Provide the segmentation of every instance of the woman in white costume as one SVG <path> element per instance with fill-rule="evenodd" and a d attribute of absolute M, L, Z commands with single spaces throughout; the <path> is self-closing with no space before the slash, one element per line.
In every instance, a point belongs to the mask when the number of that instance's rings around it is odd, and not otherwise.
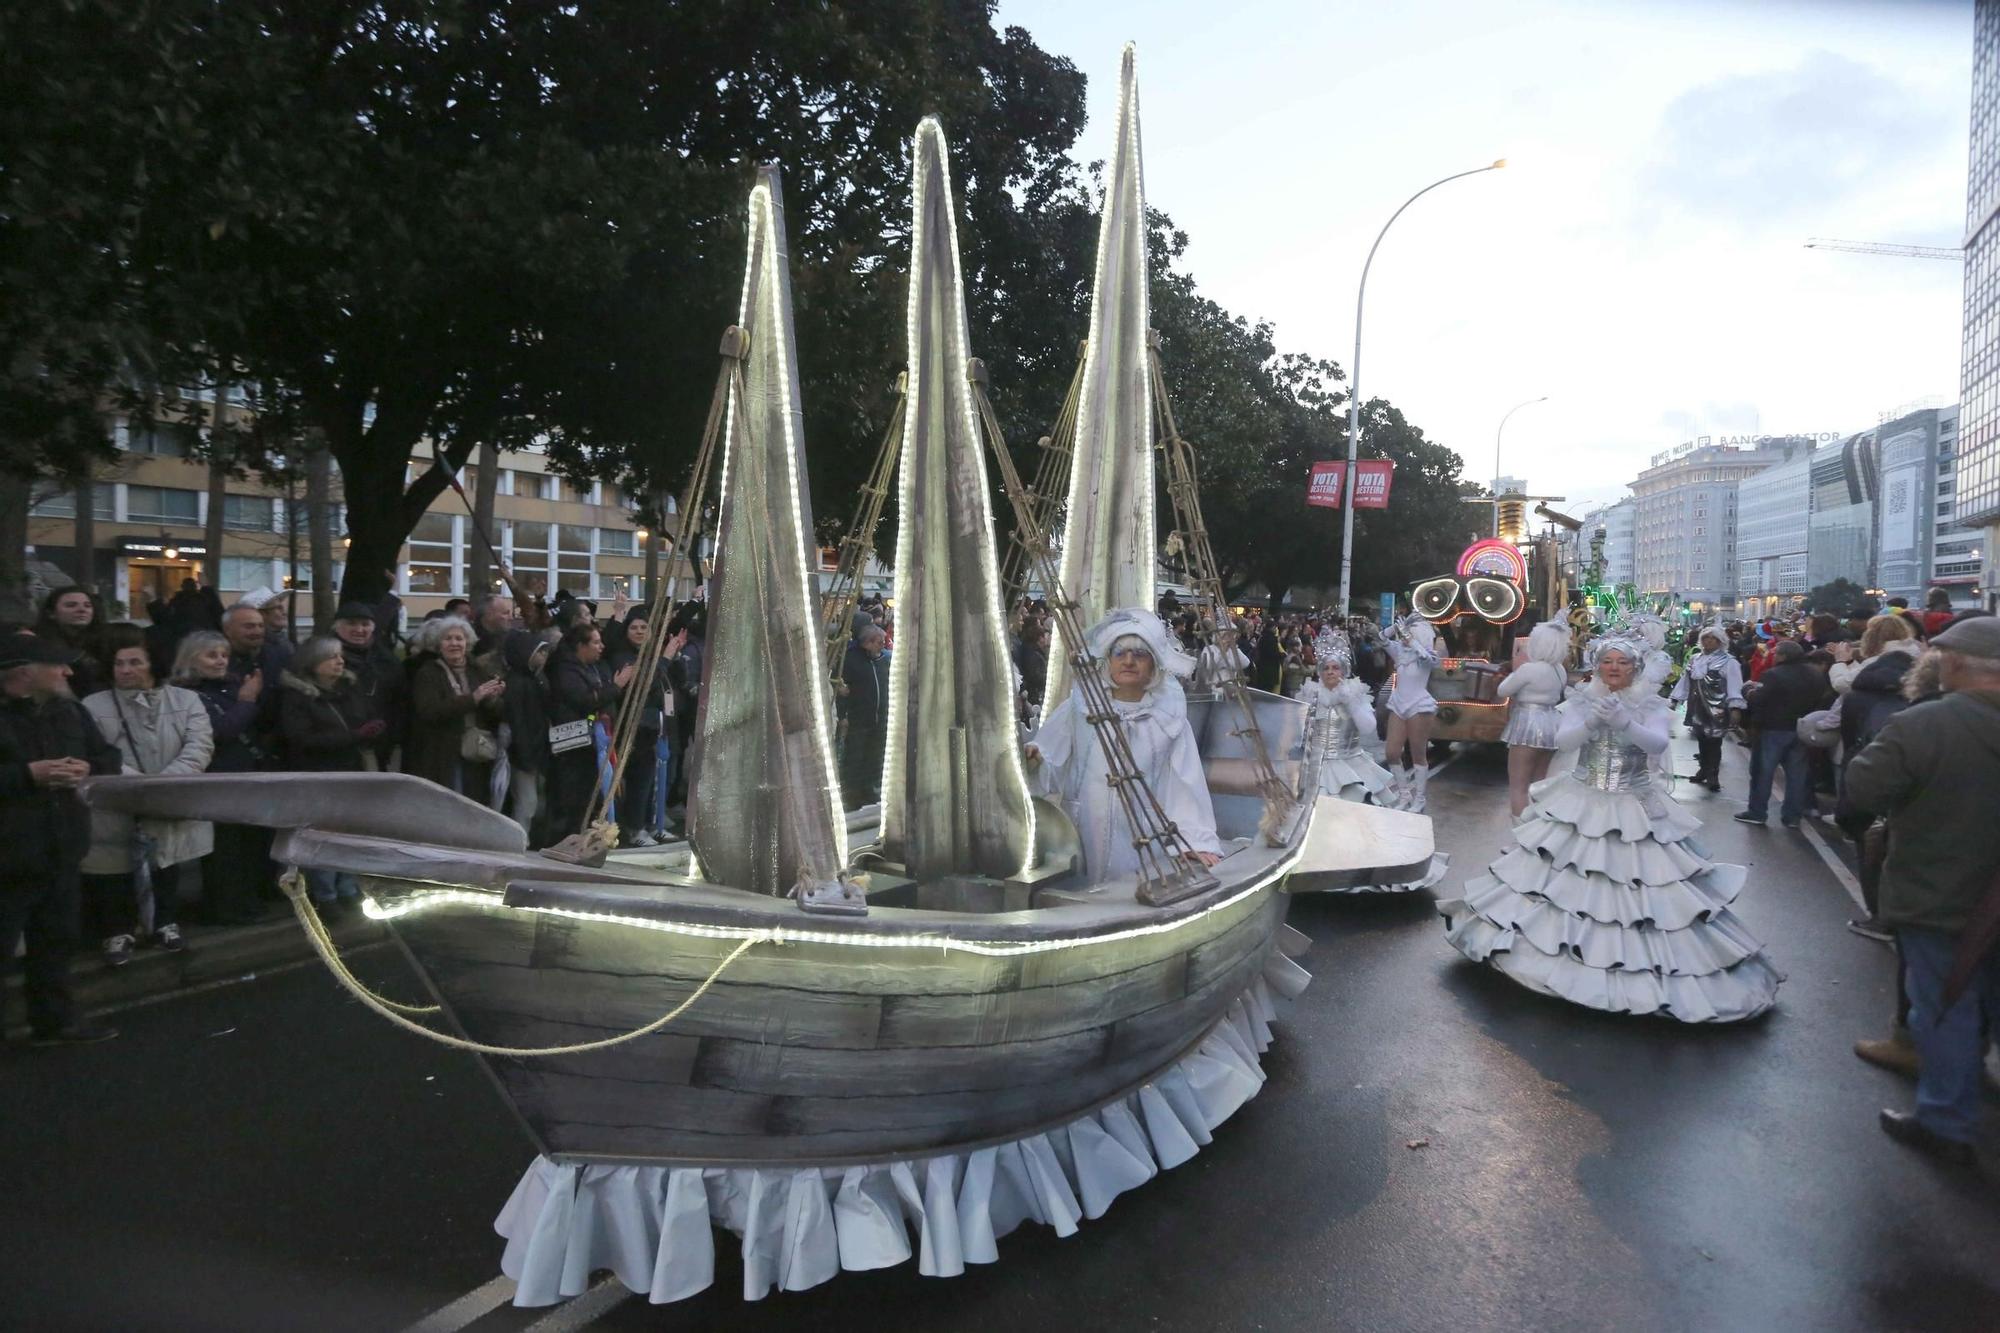
<path fill-rule="evenodd" d="M 1320 733 L 1325 740 L 1320 762 L 1320 790 L 1325 794 L 1365 803 L 1390 787 L 1391 774 L 1364 749 L 1364 738 L 1375 734 L 1376 720 L 1372 698 L 1365 683 L 1348 675 L 1353 655 L 1346 634 L 1323 628 L 1314 644 L 1319 677 L 1304 684 L 1298 699 L 1327 720 Z"/>
<path fill-rule="evenodd" d="M 1246 680 L 1251 661 L 1238 645 L 1241 630 L 1233 621 L 1225 620 L 1214 631 L 1213 641 L 1200 649 L 1194 681 L 1197 692 L 1211 693 L 1230 680 Z"/>
<path fill-rule="evenodd" d="M 1366 751 L 1365 738 L 1375 733 L 1376 721 L 1372 698 L 1365 683 L 1347 675 L 1352 659 L 1351 642 L 1343 632 L 1323 628 L 1314 645 L 1320 678 L 1304 685 L 1298 698 L 1326 720 L 1318 734 L 1324 739 L 1319 768 L 1321 793 L 1357 803 L 1379 803 L 1390 784 L 1390 774 Z M 1405 892 L 1429 887 L 1441 880 L 1449 865 L 1448 853 L 1435 853 L 1426 874 L 1414 881 L 1356 883 L 1341 892 Z"/>
<path fill-rule="evenodd" d="M 1536 626 L 1527 637 L 1526 661 L 1498 683 L 1497 696 L 1509 701 L 1508 718 L 1501 738 L 1508 746 L 1509 811 L 1517 820 L 1529 804 L 1529 786 L 1546 778 L 1556 748 L 1557 708 L 1567 687 L 1570 638 L 1567 626 L 1553 621 Z"/>
<path fill-rule="evenodd" d="M 1728 909 L 1746 879 L 1744 867 L 1710 862 L 1690 836 L 1701 826 L 1655 782 L 1651 758 L 1666 747 L 1670 725 L 1667 703 L 1638 680 L 1647 648 L 1643 638 L 1622 629 L 1592 645 L 1593 679 L 1560 706 L 1559 748 L 1578 752 L 1573 770 L 1540 783 L 1504 854 L 1465 886 L 1462 898 L 1440 901 L 1449 941 L 1471 960 L 1487 963 L 1526 987 L 1607 1012 L 1665 1015 L 1686 1022 L 1729 1022 L 1755 1017 L 1773 1006 L 1782 977 L 1757 941 Z"/>
<path fill-rule="evenodd" d="M 1413 613 L 1400 620 L 1385 642 L 1394 664 L 1394 676 L 1387 707 L 1386 759 L 1392 774 L 1392 789 L 1386 805 L 1421 814 L 1426 807 L 1426 789 L 1429 776 L 1428 747 L 1438 703 L 1427 688 L 1430 674 L 1441 658 L 1438 631 L 1429 621 Z M 1409 761 L 1397 774 L 1406 746 L 1409 754 Z"/>
<path fill-rule="evenodd" d="M 1187 855 L 1207 866 L 1216 863 L 1222 850 L 1215 828 L 1212 803 L 1179 679 L 1192 671 L 1194 663 L 1171 641 L 1159 616 L 1144 608 L 1115 609 L 1085 635 L 1089 651 L 1096 658 L 1137 769 L 1191 850 Z M 1048 715 L 1027 751 L 1031 780 L 1040 792 L 1057 797 L 1075 823 L 1083 849 L 1086 875 L 1092 882 L 1133 874 L 1141 868 L 1130 824 L 1109 783 L 1105 757 L 1087 719 L 1082 693 L 1077 688 Z"/>

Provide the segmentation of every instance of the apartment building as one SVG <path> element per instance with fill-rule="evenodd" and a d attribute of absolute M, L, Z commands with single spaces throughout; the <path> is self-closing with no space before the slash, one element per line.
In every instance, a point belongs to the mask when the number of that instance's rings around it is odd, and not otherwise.
<path fill-rule="evenodd" d="M 121 418 L 113 423 L 116 459 L 100 469 L 92 490 L 93 550 L 79 557 L 75 493 L 37 491 L 29 513 L 30 569 L 47 585 L 81 580 L 86 569 L 112 603 L 113 617 L 146 620 L 148 603 L 170 598 L 185 578 L 215 584 L 225 603 L 259 588 L 310 593 L 311 572 L 302 487 L 274 488 L 254 479 L 228 482 L 221 550 L 210 552 L 203 541 L 209 506 L 207 467 L 187 455 L 184 433 L 169 426 L 141 426 Z M 502 455 L 491 537 L 524 588 L 599 598 L 641 595 L 645 548 L 627 497 L 606 481 L 579 486 L 551 472 L 542 454 L 523 452 Z M 413 621 L 455 596 L 477 596 L 469 581 L 478 535 L 462 500 L 448 488 L 420 519 L 398 559 L 395 584 Z M 345 572 L 341 556 L 346 506 L 336 471 L 331 529 L 334 535 L 336 584 Z M 478 470 L 470 466 L 460 474 L 468 494 L 474 493 Z M 310 597 L 299 596 L 295 610 L 302 623 L 310 620 Z M 430 466 L 427 447 L 411 462 L 412 471 Z"/>

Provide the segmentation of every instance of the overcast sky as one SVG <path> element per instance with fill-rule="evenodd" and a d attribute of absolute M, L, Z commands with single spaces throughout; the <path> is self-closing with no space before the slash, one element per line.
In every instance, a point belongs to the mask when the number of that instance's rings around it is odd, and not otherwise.
<path fill-rule="evenodd" d="M 1321 0 L 1001 1 L 998 24 L 1019 23 L 1090 76 L 1090 123 L 1077 152 L 1086 161 L 1107 156 L 1121 43 L 1137 41 L 1148 198 L 1191 234 L 1188 264 L 1205 292 L 1235 313 L 1274 322 L 1280 346 L 1352 363 L 1355 286 L 1373 234 L 1409 193 L 1442 176 L 1506 156 L 1509 167 L 1446 185 L 1412 206 L 1386 238 L 1370 276 L 1361 383 L 1467 458 L 1469 478 L 1491 480 L 1496 423 L 1514 403 L 1549 394 L 1508 423 L 1501 471 L 1580 504 L 1618 497 L 1650 453 L 1702 434 L 1862 430 L 1911 400 L 1957 401 L 1962 271 L 1959 263 L 1808 251 L 1807 236 L 1957 246 L 1963 233 L 1972 3 L 1913 0 L 1720 3 L 1715 0 Z"/>

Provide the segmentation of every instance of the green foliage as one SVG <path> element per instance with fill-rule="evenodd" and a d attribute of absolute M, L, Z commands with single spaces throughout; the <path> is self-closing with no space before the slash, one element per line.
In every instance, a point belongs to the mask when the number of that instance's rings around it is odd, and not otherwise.
<path fill-rule="evenodd" d="M 294 464 L 299 433 L 325 442 L 344 473 L 351 527 L 348 594 L 371 597 L 413 523 L 478 444 L 541 445 L 563 471 L 618 480 L 634 493 L 677 489 L 692 458 L 739 293 L 744 199 L 756 162 L 783 165 L 812 484 L 822 533 L 842 522 L 878 443 L 901 366 L 908 245 L 908 137 L 922 114 L 939 114 L 952 143 L 973 350 L 988 360 L 994 405 L 1023 464 L 1058 409 L 1086 328 L 1098 190 L 1069 153 L 1083 120 L 1084 77 L 1018 27 L 994 28 L 992 0 L 670 4 L 655 0 L 227 0 L 50 0 L 0 11 L 0 466 L 45 473 L 103 447 L 99 411 L 110 393 L 143 406 L 157 387 L 227 380 L 257 386 L 261 433 L 227 441 L 238 467 Z M 1342 373 L 1332 362 L 1276 354 L 1271 329 L 1224 312 L 1178 267 L 1186 239 L 1156 217 L 1154 305 L 1182 430 L 1197 445 L 1209 527 L 1232 584 L 1336 581 L 1340 516 L 1302 503 L 1308 463 L 1345 454 Z M 1466 529 L 1455 458 L 1379 399 L 1365 404 L 1363 453 L 1399 461 L 1391 510 L 1358 516 L 1356 589 L 1397 587 L 1448 562 Z M 408 458 L 428 438 L 444 464 L 409 476 Z"/>
<path fill-rule="evenodd" d="M 1844 615 L 1857 608 L 1866 607 L 1872 615 L 1878 604 L 1861 585 L 1845 577 L 1838 577 L 1828 582 L 1814 587 L 1807 594 L 1804 605 L 1808 612 Z"/>

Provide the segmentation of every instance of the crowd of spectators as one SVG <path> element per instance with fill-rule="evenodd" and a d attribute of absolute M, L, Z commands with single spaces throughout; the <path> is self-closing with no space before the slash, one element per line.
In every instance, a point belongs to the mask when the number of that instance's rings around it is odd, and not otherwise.
<path fill-rule="evenodd" d="M 620 599 L 602 622 L 595 603 L 562 593 L 521 613 L 509 596 L 457 600 L 400 634 L 400 603 L 341 603 L 330 625 L 294 644 L 285 598 L 263 591 L 223 608 L 214 591 L 190 583 L 170 602 L 153 603 L 151 624 L 108 623 L 98 598 L 76 586 L 50 592 L 32 625 L 0 626 L 0 817 L 11 833 L 0 859 L 0 945 L 26 937 L 32 1029 L 53 1039 L 98 1031 L 73 1021 L 61 966 L 79 931 L 98 942 L 105 963 L 122 967 L 140 949 L 185 950 L 184 920 L 234 926 L 262 920 L 279 902 L 269 829 L 139 817 L 81 805 L 73 789 L 89 773 L 408 772 L 517 819 L 536 848 L 578 832 L 600 782 L 602 753 L 620 712 L 637 708 L 635 755 L 611 804 L 625 845 L 650 845 L 673 832 L 686 798 L 678 760 L 690 738 L 699 688 L 705 604 L 696 599 L 675 611 L 650 688 L 634 697 L 639 657 L 654 632 L 646 611 Z M 359 898 L 353 877 L 310 871 L 307 886 L 323 912 L 336 917 Z M 581 723 L 562 744 L 550 738 L 564 723 Z"/>

